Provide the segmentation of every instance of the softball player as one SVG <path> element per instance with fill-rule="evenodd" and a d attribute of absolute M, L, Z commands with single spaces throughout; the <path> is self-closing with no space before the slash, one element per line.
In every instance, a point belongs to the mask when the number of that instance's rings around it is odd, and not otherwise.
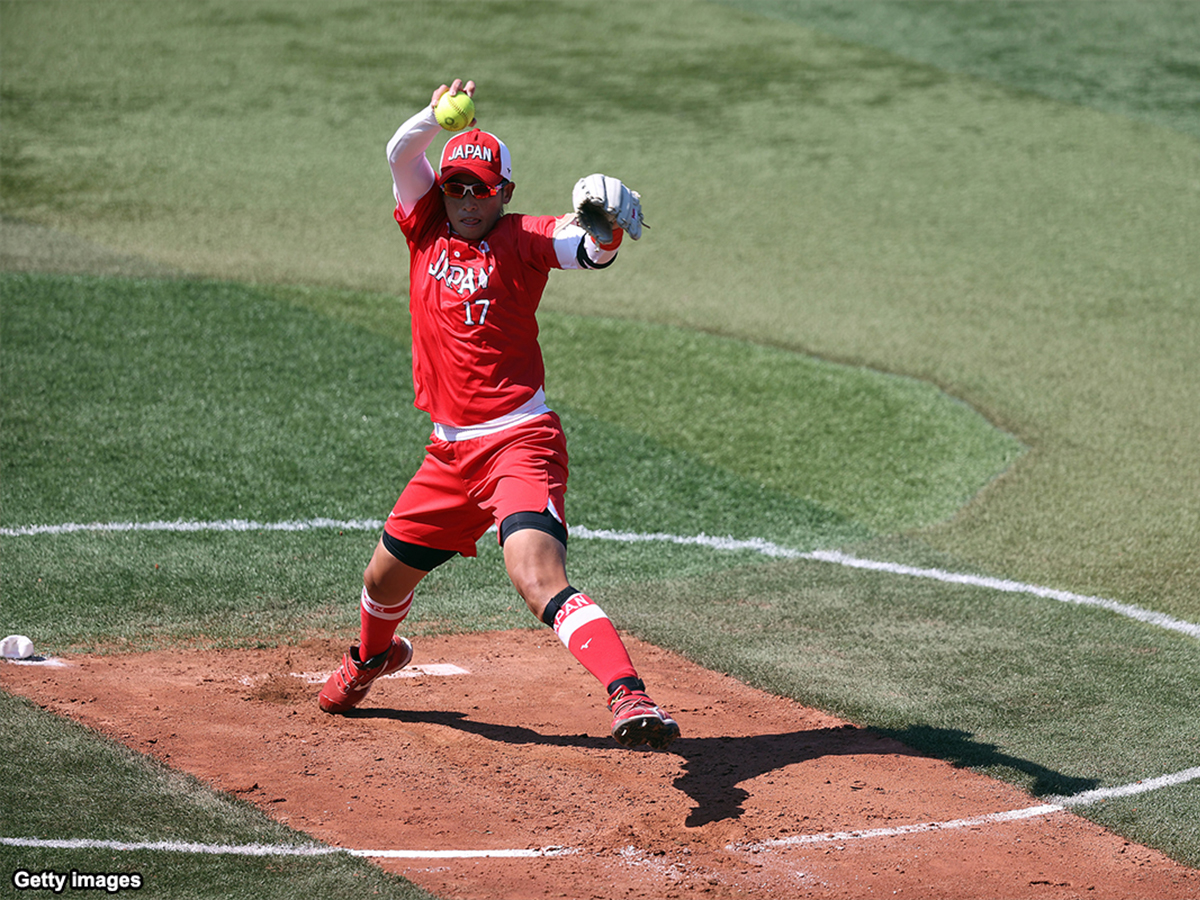
<path fill-rule="evenodd" d="M 432 110 L 446 91 L 474 94 L 474 82 L 457 80 L 434 91 L 429 105 L 404 123 L 386 146 L 396 201 L 395 217 L 409 246 L 415 404 L 431 416 L 433 429 L 422 465 L 401 493 L 363 577 L 360 642 L 350 648 L 318 696 L 321 709 L 333 713 L 347 712 L 363 699 L 375 678 L 406 666 L 412 659 L 412 643 L 394 633 L 409 612 L 415 587 L 428 572 L 456 555 L 475 556 L 476 541 L 496 524 L 507 573 L 532 613 L 552 628 L 573 656 L 607 689 L 614 738 L 623 745 L 665 748 L 680 734 L 678 724 L 650 699 L 613 624 L 593 600 L 570 585 L 565 568 L 567 536 L 564 498 L 569 468 L 561 420 L 546 406 L 536 312 L 551 269 L 604 269 L 613 263 L 625 232 L 637 240 L 642 228 L 640 197 L 616 179 L 598 174 L 580 180 L 572 193 L 576 213 L 558 217 L 505 214 L 514 190 L 509 149 L 494 135 L 474 128 L 447 141 L 436 174 L 425 154 L 440 130 Z"/>

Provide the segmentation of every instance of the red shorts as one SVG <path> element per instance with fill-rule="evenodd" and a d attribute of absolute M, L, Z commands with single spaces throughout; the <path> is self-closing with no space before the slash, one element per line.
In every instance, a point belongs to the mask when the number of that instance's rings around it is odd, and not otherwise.
<path fill-rule="evenodd" d="M 476 542 L 488 529 L 513 513 L 551 511 L 565 525 L 564 499 L 568 472 L 568 462 L 565 436 L 558 415 L 552 412 L 481 438 L 450 442 L 431 437 L 422 465 L 404 489 L 384 527 L 394 538 L 426 547 L 457 552 L 465 556 L 476 556 Z"/>

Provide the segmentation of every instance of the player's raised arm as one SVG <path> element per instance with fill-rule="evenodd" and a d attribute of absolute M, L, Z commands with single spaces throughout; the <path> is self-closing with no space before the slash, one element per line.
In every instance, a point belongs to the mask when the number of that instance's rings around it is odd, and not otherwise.
<path fill-rule="evenodd" d="M 396 132 L 387 144 L 387 157 L 392 174 L 394 195 L 404 214 L 409 213 L 434 184 L 436 175 L 425 153 L 442 129 L 434 112 L 443 94 L 463 92 L 472 97 L 476 88 L 474 82 L 455 79 L 450 86 L 443 84 L 433 91 L 430 104 L 408 119 Z"/>

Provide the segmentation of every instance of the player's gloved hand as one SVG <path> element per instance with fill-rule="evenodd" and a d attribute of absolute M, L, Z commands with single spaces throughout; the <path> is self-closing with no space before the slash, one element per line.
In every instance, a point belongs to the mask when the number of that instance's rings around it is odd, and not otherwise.
<path fill-rule="evenodd" d="M 593 174 L 579 180 L 573 190 L 572 200 L 577 222 L 601 245 L 612 245 L 614 241 L 614 226 L 628 233 L 633 240 L 639 240 L 644 223 L 639 194 L 631 190 L 616 178 L 600 174 Z"/>

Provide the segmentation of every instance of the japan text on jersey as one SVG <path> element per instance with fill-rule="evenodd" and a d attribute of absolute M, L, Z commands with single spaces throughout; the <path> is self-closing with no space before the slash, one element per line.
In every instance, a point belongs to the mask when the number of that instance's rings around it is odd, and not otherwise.
<path fill-rule="evenodd" d="M 462 297 L 488 287 L 489 277 L 494 269 L 494 264 L 475 266 L 456 264 L 450 262 L 447 249 L 443 248 L 440 254 L 428 267 L 428 273 L 435 282 L 440 281 L 449 288 L 457 291 Z"/>

